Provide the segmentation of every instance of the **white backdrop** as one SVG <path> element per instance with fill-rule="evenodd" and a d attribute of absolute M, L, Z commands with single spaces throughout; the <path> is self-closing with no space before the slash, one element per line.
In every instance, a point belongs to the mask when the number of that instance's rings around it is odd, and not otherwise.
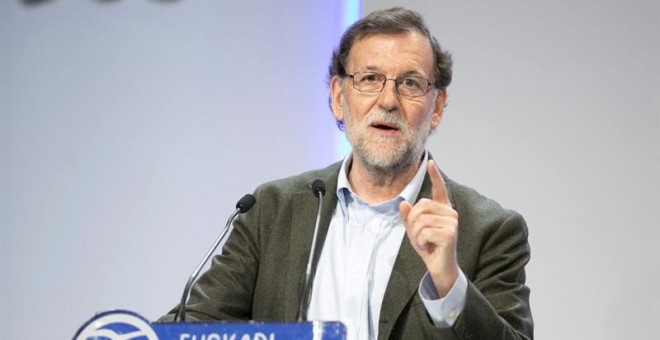
<path fill-rule="evenodd" d="M 340 6 L 330 3 L 115 0 L 50 1 L 32 6 L 8 0 L 0 1 L 0 73 L 1 199 L 2 253 L 0 339 L 70 338 L 79 326 L 96 312 L 114 308 L 129 308 L 153 320 L 175 306 L 188 276 L 213 241 L 242 194 L 252 192 L 260 183 L 325 165 L 335 160 L 335 123 L 328 108 L 325 75 L 333 44 L 339 38 Z"/>
<path fill-rule="evenodd" d="M 660 329 L 660 144 L 660 1 L 464 1 L 413 1 L 365 0 L 364 12 L 395 5 L 409 6 L 424 14 L 433 32 L 455 58 L 454 81 L 449 88 L 449 104 L 443 123 L 428 146 L 449 176 L 474 188 L 523 214 L 529 225 L 532 256 L 527 272 L 537 339 L 615 340 L 626 339 L 657 339 Z"/>
<path fill-rule="evenodd" d="M 0 324 L 3 339 L 69 338 L 95 311 L 126 307 L 154 320 L 177 302 L 187 276 L 217 234 L 237 199 L 263 182 L 321 166 L 337 159 L 335 127 L 327 106 L 325 71 L 341 25 L 341 5 L 333 1 L 254 1 L 250 2 L 172 1 L 49 1 L 33 6 L 8 0 L 0 1 Z M 537 339 L 650 339 L 660 334 L 660 265 L 658 261 L 660 234 L 660 4 L 656 1 L 554 2 L 364 1 L 364 12 L 397 4 L 413 7 L 423 13 L 437 38 L 455 57 L 455 70 L 446 118 L 428 146 L 450 176 L 522 213 L 529 223 L 532 258 L 528 271 Z"/>

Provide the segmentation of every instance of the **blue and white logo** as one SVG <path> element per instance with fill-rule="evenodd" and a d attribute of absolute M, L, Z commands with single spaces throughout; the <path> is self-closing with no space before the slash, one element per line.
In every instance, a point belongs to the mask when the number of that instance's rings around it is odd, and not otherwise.
<path fill-rule="evenodd" d="M 100 313 L 83 325 L 74 337 L 73 340 L 158 340 L 158 337 L 148 321 L 137 314 L 129 311 L 118 310 Z"/>

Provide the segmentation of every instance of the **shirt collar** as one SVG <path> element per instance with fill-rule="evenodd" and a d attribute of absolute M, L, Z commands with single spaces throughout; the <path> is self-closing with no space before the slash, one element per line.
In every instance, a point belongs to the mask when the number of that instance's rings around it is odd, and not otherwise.
<path fill-rule="evenodd" d="M 424 151 L 423 159 L 415 175 L 398 196 L 398 197 L 411 203 L 417 202 L 416 201 L 422 186 L 425 177 L 428 164 L 428 152 Z M 343 210 L 348 204 L 348 197 L 353 195 L 357 196 L 352 189 L 347 177 L 347 172 L 352 161 L 352 152 L 343 161 L 338 176 L 337 187 L 337 191 L 336 193 Z"/>

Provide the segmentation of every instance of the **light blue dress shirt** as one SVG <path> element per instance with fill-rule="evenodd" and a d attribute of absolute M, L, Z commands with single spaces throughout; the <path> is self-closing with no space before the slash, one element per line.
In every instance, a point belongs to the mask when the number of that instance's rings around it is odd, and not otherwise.
<path fill-rule="evenodd" d="M 347 326 L 347 340 L 377 339 L 379 316 L 385 290 L 405 232 L 405 228 L 400 218 L 398 206 L 402 201 L 415 202 L 420 191 L 426 172 L 429 153 L 425 153 L 423 162 L 413 178 L 395 199 L 376 205 L 369 205 L 353 192 L 347 177 L 347 171 L 353 158 L 349 155 L 343 162 L 338 178 L 337 192 L 338 200 L 329 227 L 314 279 L 312 296 L 308 314 L 308 320 L 341 321 Z M 463 309 L 467 287 L 467 280 L 461 271 L 456 283 L 446 297 L 438 297 L 435 287 L 428 273 L 422 278 L 419 288 L 419 294 L 434 324 L 439 327 L 451 327 Z"/>

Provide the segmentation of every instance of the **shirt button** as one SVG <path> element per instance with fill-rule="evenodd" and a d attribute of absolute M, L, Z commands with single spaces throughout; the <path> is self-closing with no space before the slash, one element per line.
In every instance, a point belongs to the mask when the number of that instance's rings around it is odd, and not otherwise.
<path fill-rule="evenodd" d="M 448 315 L 449 317 L 449 318 L 453 319 L 457 318 L 458 314 L 458 311 L 456 310 L 451 310 Z"/>

